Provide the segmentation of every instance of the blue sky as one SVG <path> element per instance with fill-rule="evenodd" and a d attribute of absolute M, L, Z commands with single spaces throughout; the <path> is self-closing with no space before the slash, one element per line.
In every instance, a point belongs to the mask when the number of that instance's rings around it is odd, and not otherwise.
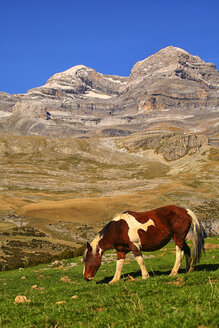
<path fill-rule="evenodd" d="M 83 64 L 105 74 L 112 74 L 124 76 L 128 76 L 133 65 L 138 61 L 143 59 L 169 45 L 180 47 L 194 55 L 198 55 L 207 62 L 214 62 L 219 69 L 219 0 L 82 0 L 64 0 L 60 1 L 52 0 L 23 1 L 7 0 L 0 3 L 0 91 L 11 93 L 20 93 L 25 92 L 29 89 L 43 84 L 54 74 L 76 65 Z"/>

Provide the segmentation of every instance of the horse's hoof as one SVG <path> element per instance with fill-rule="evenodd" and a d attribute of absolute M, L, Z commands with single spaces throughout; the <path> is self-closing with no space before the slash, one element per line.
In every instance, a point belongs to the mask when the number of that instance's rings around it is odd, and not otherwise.
<path fill-rule="evenodd" d="M 120 280 L 111 280 L 109 283 L 109 285 L 113 284 L 119 281 Z"/>
<path fill-rule="evenodd" d="M 171 272 L 169 276 L 169 277 L 173 277 L 177 275 L 177 273 L 175 272 Z"/>
<path fill-rule="evenodd" d="M 142 279 L 145 280 L 149 278 L 151 276 L 147 275 L 146 276 L 142 276 Z"/>
<path fill-rule="evenodd" d="M 192 266 L 191 266 L 188 271 L 189 272 L 193 272 L 194 271 L 194 267 Z"/>

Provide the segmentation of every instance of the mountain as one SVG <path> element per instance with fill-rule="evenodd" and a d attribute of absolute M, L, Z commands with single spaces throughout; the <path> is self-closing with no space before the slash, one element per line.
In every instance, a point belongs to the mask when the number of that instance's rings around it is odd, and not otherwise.
<path fill-rule="evenodd" d="M 99 73 L 90 68 L 80 65 L 54 75 L 42 86 L 29 90 L 26 94 L 12 95 L 0 92 L 0 245 L 0 268 L 18 267 L 24 263 L 44 262 L 56 256 L 68 255 L 72 248 L 81 246 L 85 241 L 93 238 L 112 217 L 116 213 L 121 213 L 127 210 L 140 211 L 148 210 L 169 204 L 174 204 L 194 210 L 204 220 L 211 220 L 211 225 L 207 222 L 210 231 L 212 226 L 217 232 L 217 226 L 219 189 L 218 168 L 219 150 L 215 146 L 219 146 L 218 119 L 219 97 L 219 73 L 213 64 L 209 64 L 179 48 L 168 47 L 135 64 L 129 77 L 110 76 Z"/>
<path fill-rule="evenodd" d="M 127 135 L 140 130 L 148 132 L 198 132 L 217 135 L 217 111 L 219 107 L 219 73 L 214 64 L 206 63 L 197 56 L 193 56 L 183 49 L 169 46 L 149 57 L 136 63 L 132 69 L 129 77 L 121 77 L 113 75 L 106 75 L 99 73 L 92 69 L 82 65 L 75 66 L 65 71 L 54 75 L 42 86 L 29 90 L 26 94 L 10 95 L 0 92 L 0 130 L 26 135 L 65 136 L 83 136 L 97 135 L 112 136 Z"/>

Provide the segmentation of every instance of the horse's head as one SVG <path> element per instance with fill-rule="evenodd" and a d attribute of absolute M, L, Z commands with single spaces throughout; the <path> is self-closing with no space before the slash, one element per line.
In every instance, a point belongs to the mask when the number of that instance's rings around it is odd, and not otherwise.
<path fill-rule="evenodd" d="M 101 250 L 99 247 L 95 247 L 94 250 L 91 245 L 87 242 L 88 243 L 84 246 L 86 247 L 83 258 L 84 264 L 84 270 L 83 274 L 84 278 L 88 281 L 93 279 L 94 276 L 99 268 L 101 264 Z"/>

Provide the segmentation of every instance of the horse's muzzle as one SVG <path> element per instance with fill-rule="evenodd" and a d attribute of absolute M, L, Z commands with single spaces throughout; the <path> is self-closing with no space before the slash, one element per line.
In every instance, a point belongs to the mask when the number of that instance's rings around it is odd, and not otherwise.
<path fill-rule="evenodd" d="M 92 279 L 94 278 L 89 275 L 85 276 L 84 275 L 84 279 L 87 281 L 89 281 L 94 280 Z"/>

